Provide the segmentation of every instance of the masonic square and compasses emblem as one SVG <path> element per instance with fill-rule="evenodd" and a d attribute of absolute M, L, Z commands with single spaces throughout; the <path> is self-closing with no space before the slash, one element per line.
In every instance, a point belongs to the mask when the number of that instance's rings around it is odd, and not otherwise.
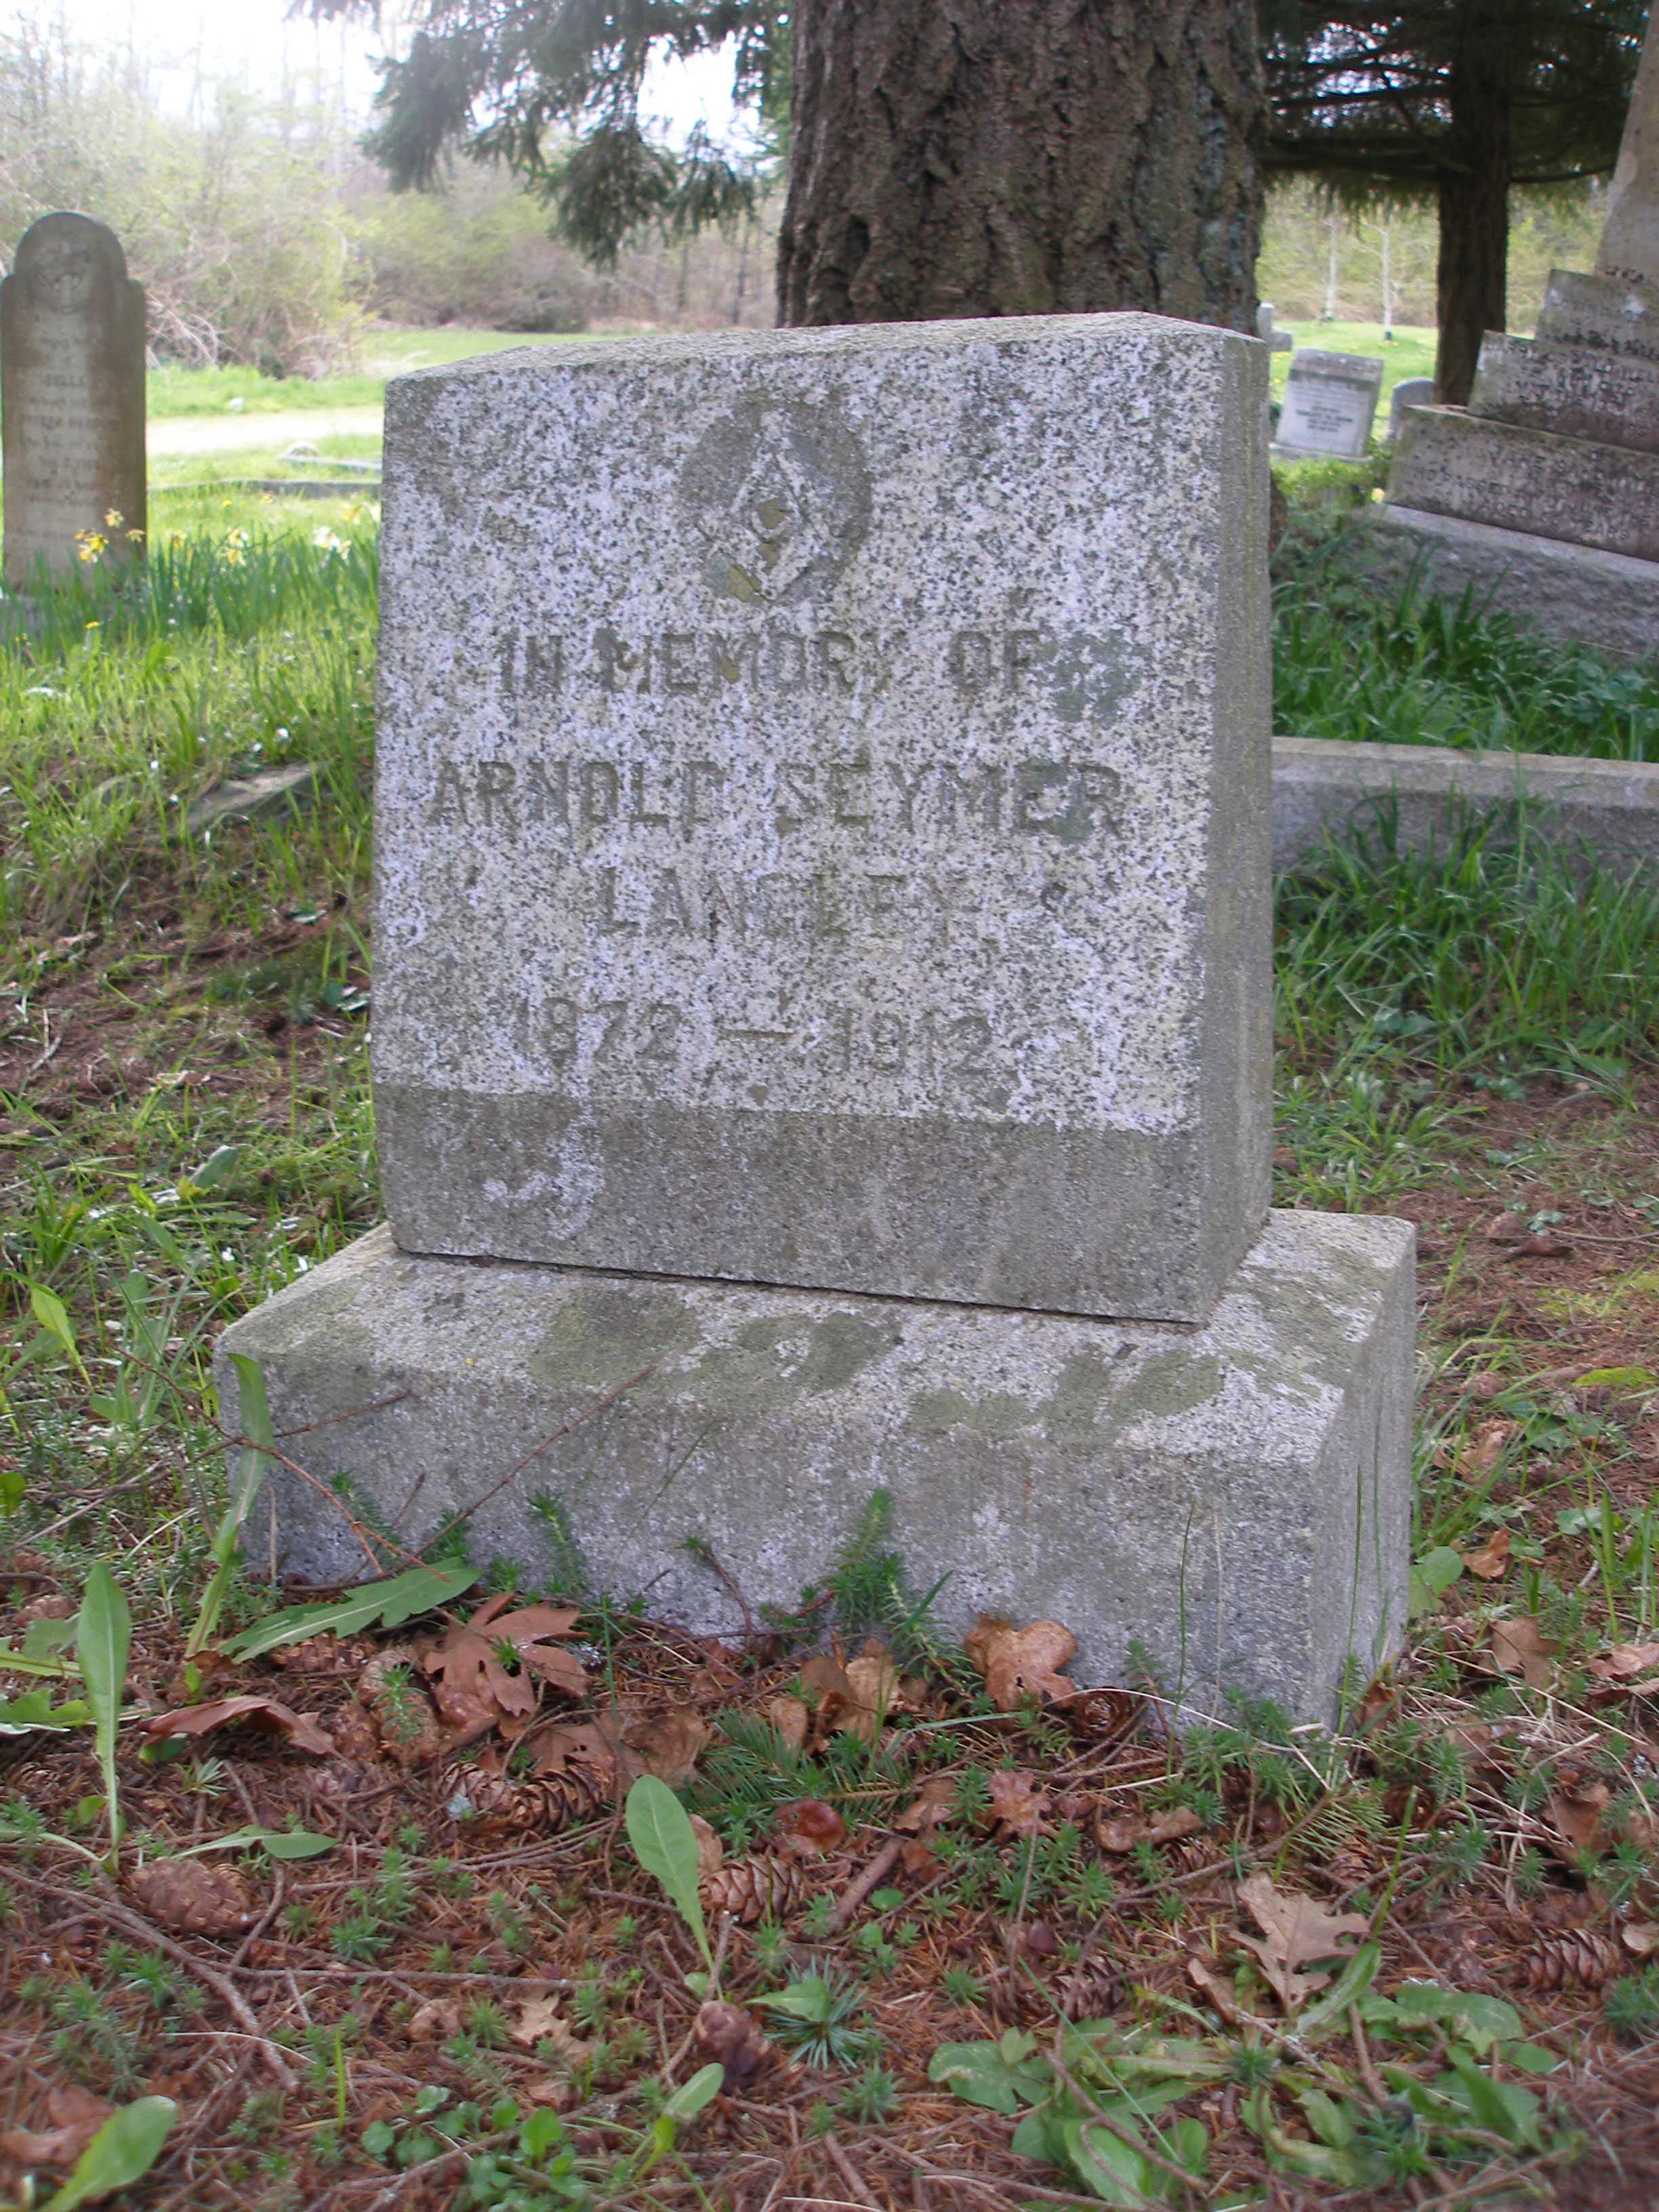
<path fill-rule="evenodd" d="M 707 429 L 680 474 L 679 499 L 699 539 L 708 581 L 719 595 L 746 603 L 779 605 L 812 597 L 838 577 L 868 530 L 870 510 L 869 478 L 859 446 L 850 430 L 828 408 L 756 401 L 737 408 Z"/>

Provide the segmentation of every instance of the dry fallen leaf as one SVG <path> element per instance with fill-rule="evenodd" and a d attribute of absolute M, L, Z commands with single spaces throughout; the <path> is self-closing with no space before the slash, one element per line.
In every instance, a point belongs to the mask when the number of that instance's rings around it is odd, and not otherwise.
<path fill-rule="evenodd" d="M 1601 1848 L 1601 1820 L 1612 1798 L 1612 1790 L 1607 1783 L 1596 1780 L 1571 1791 L 1553 1791 L 1547 1803 L 1556 1834 L 1549 1838 L 1559 1856 L 1570 1864 L 1580 1856 L 1597 1856 Z"/>
<path fill-rule="evenodd" d="M 710 1726 L 692 1706 L 682 1705 L 648 1719 L 633 1719 L 623 1726 L 623 1741 L 641 1759 L 645 1771 L 676 1788 L 690 1778 L 699 1755 L 712 1733 Z"/>
<path fill-rule="evenodd" d="M 1040 1787 L 1036 1776 L 1020 1771 L 998 1770 L 990 1773 L 990 1813 L 1000 1832 L 1012 1836 L 1029 1836 L 1039 1833 L 1048 1802 L 1048 1792 Z"/>
<path fill-rule="evenodd" d="M 1237 2027 L 1243 2024 L 1243 2017 L 1231 1984 L 1196 1957 L 1189 1957 L 1187 1961 L 1188 1974 L 1197 1988 L 1205 1994 L 1226 2024 Z"/>
<path fill-rule="evenodd" d="M 1620 1931 L 1620 1942 L 1632 1956 L 1644 1959 L 1651 1955 L 1659 1946 L 1659 1924 L 1652 1922 L 1627 1923 Z"/>
<path fill-rule="evenodd" d="M 988 1692 L 1000 1711 L 1012 1711 L 1024 1696 L 1069 1700 L 1078 1686 L 1059 1672 L 1076 1653 L 1078 1641 L 1069 1630 L 1055 1621 L 1038 1620 L 1018 1631 L 1006 1621 L 983 1615 L 964 1639 L 963 1650 L 984 1677 Z"/>
<path fill-rule="evenodd" d="M 1590 1661 L 1587 1671 L 1599 1678 L 1611 1681 L 1623 1681 L 1629 1678 L 1646 1674 L 1659 1665 L 1659 1643 L 1639 1645 L 1625 1644 L 1613 1647 L 1604 1656 Z"/>
<path fill-rule="evenodd" d="M 1512 1539 L 1508 1529 L 1498 1528 L 1483 1547 L 1462 1554 L 1465 1565 L 1471 1573 L 1483 1579 L 1493 1580 L 1500 1578 L 1507 1572 L 1510 1559 Z"/>
<path fill-rule="evenodd" d="M 1456 1465 L 1458 1473 L 1468 1480 L 1477 1478 L 1491 1472 L 1505 1445 L 1520 1433 L 1520 1423 L 1510 1419 L 1497 1419 L 1482 1422 L 1458 1452 Z"/>
<path fill-rule="evenodd" d="M 689 1817 L 698 1846 L 698 1880 L 700 1887 L 721 1870 L 724 1861 L 724 1845 L 717 1832 L 702 1815 L 692 1814 Z"/>
<path fill-rule="evenodd" d="M 47 2130 L 11 2129 L 0 2135 L 0 2150 L 27 2169 L 45 2166 L 70 2166 L 79 2159 L 100 2128 L 111 2118 L 112 2106 L 73 2084 L 51 2088 L 47 2099 L 47 2112 L 52 2126 Z"/>
<path fill-rule="evenodd" d="M 1241 1936 L 1236 1940 L 1258 1959 L 1267 1978 L 1289 2014 L 1294 2012 L 1330 1978 L 1330 1970 L 1319 1963 L 1346 1958 L 1354 1941 L 1368 1933 L 1370 1921 L 1363 1914 L 1336 1914 L 1301 1893 L 1279 1892 L 1266 1873 L 1257 1873 L 1239 1886 L 1237 1895 L 1262 1931 L 1260 1939 Z"/>
<path fill-rule="evenodd" d="M 416 2007 L 408 2021 L 406 2033 L 411 2042 L 421 2044 L 446 2042 L 460 2032 L 460 2008 L 458 2000 L 440 1997 L 424 2002 Z"/>
<path fill-rule="evenodd" d="M 142 1723 L 144 1732 L 152 1741 L 200 1736 L 221 1726 L 240 1723 L 282 1734 L 298 1749 L 325 1755 L 332 1754 L 337 1747 L 311 1716 L 301 1714 L 270 1698 L 249 1694 L 151 1715 Z"/>
<path fill-rule="evenodd" d="M 1187 1807 L 1170 1808 L 1148 1816 L 1102 1816 L 1096 1826 L 1098 1849 L 1111 1855 L 1125 1855 L 1143 1840 L 1156 1843 L 1177 1840 L 1200 1832 L 1204 1824 L 1200 1817 Z"/>
<path fill-rule="evenodd" d="M 580 1615 L 577 1608 L 542 1604 L 506 1612 L 511 1594 L 501 1593 L 487 1600 L 465 1623 L 453 1623 L 441 1640 L 426 1652 L 421 1665 L 434 1681 L 433 1695 L 445 1722 L 465 1735 L 478 1735 L 506 1716 L 526 1717 L 536 1711 L 538 1697 L 534 1677 L 539 1676 L 571 1698 L 582 1696 L 586 1687 L 586 1672 L 574 1655 L 553 1640 L 570 1634 Z M 507 1662 L 508 1656 L 518 1662 L 518 1673 Z"/>
<path fill-rule="evenodd" d="M 1520 1674 L 1530 1686 L 1542 1690 L 1549 1686 L 1553 1673 L 1552 1662 L 1559 1646 L 1544 1638 L 1537 1620 L 1530 1616 L 1520 1616 L 1496 1622 L 1492 1627 L 1492 1649 L 1497 1664 L 1504 1673 Z"/>
<path fill-rule="evenodd" d="M 953 1777 L 935 1775 L 925 1782 L 916 1800 L 893 1820 L 892 1826 L 899 1832 L 926 1836 L 955 1814 L 957 1784 Z"/>
<path fill-rule="evenodd" d="M 1495 1243 L 1513 1245 L 1521 1242 L 1529 1234 L 1527 1218 L 1506 1211 L 1495 1218 L 1486 1233 L 1487 1240 Z"/>
<path fill-rule="evenodd" d="M 1555 1231 L 1547 1229 L 1526 1236 L 1514 1249 L 1514 1256 L 1533 1258 L 1559 1258 L 1570 1255 L 1573 1249 L 1571 1241 Z"/>
<path fill-rule="evenodd" d="M 804 1748 L 807 1737 L 811 1717 L 806 1705 L 799 1698 L 787 1694 L 772 1697 L 762 1708 L 762 1715 L 775 1730 L 787 1751 L 798 1752 Z"/>
<path fill-rule="evenodd" d="M 551 2044 L 561 2057 L 574 2064 L 587 2056 L 592 2045 L 576 2036 L 560 2010 L 559 2000 L 550 1995 L 528 1999 L 520 2008 L 519 2019 L 507 2031 L 513 2041 L 529 2050 L 544 2040 Z"/>

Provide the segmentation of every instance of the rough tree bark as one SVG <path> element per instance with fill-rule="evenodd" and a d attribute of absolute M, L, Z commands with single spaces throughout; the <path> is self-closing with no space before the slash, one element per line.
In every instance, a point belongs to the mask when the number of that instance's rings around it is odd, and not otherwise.
<path fill-rule="evenodd" d="M 800 0 L 796 10 L 791 181 L 779 246 L 779 319 L 794 325 L 1138 308 L 1253 331 L 1260 206 L 1257 152 L 1265 109 L 1250 0 Z"/>
<path fill-rule="evenodd" d="M 1438 214 L 1437 400 L 1462 405 L 1469 397 L 1484 331 L 1506 328 L 1507 248 L 1511 151 L 1511 40 L 1505 36 L 1509 10 L 1504 0 L 1476 0 L 1461 9 L 1448 85 L 1451 123 L 1437 189 Z"/>

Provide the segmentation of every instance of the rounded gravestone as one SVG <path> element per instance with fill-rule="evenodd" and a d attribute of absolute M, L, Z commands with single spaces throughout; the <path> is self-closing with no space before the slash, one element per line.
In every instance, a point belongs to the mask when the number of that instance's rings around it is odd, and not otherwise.
<path fill-rule="evenodd" d="M 142 552 L 146 515 L 144 294 L 127 275 L 122 245 L 107 226 L 80 214 L 57 211 L 36 221 L 20 242 L 10 275 L 0 285 L 0 410 L 3 413 L 4 575 L 7 585 L 21 589 L 45 572 L 61 576 L 96 561 L 125 561 Z"/>

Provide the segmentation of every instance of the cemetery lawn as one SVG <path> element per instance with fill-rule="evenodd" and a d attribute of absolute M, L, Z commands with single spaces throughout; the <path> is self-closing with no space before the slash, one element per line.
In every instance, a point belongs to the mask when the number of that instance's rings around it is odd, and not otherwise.
<path fill-rule="evenodd" d="M 277 1624 L 257 1500 L 236 1567 L 208 1373 L 220 1328 L 377 1218 L 367 1054 L 374 532 L 368 508 L 289 511 L 162 495 L 146 597 L 125 605 L 91 572 L 31 644 L 0 647 L 0 2186 L 50 2191 L 118 2107 L 137 2211 L 783 2205 L 1449 2207 L 1543 2197 L 1630 2212 L 1659 2195 L 1659 888 L 1575 880 L 1537 848 L 1503 854 L 1471 832 L 1432 864 L 1353 844 L 1279 885 L 1278 1203 L 1407 1214 L 1422 1231 L 1416 1618 L 1399 1665 L 1357 1694 L 1334 1741 L 1256 1706 L 1172 1738 L 1152 1685 L 1070 1697 L 1064 1633 L 1018 1623 L 954 1650 L 932 1632 L 924 1596 L 948 1562 L 895 1557 L 879 1501 L 796 1612 L 733 1644 L 698 1643 L 585 1587 L 580 1529 L 550 1514 L 547 1572 L 512 1594 L 457 1541 L 424 1569 L 364 1524 L 365 1574 L 413 1577 L 400 1610 Z M 1369 689 L 1390 663 L 1347 588 L 1297 597 L 1291 661 L 1308 698 Z M 1412 696 L 1452 729 L 1532 713 L 1544 678 L 1498 641 L 1486 659 L 1422 658 Z M 299 760 L 321 771 L 311 807 L 191 836 L 185 810 L 222 778 Z M 671 1784 L 701 1832 L 657 1802 L 641 1774 Z"/>

